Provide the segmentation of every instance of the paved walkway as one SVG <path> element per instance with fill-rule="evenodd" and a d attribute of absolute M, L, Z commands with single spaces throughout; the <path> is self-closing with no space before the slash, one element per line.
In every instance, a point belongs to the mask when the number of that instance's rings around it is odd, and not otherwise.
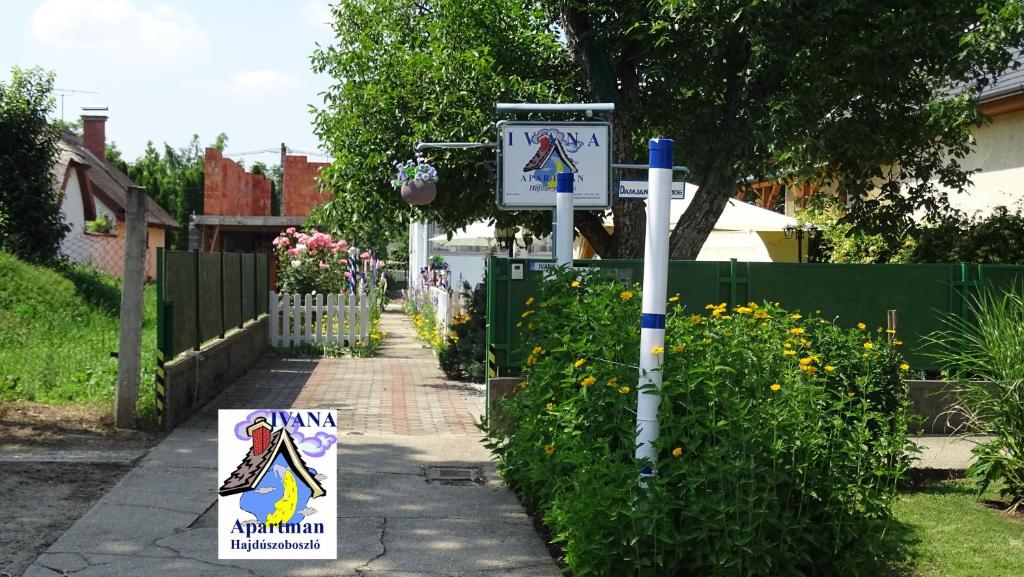
<path fill-rule="evenodd" d="M 382 329 L 389 333 L 379 357 L 364 359 L 272 360 L 251 371 L 195 417 L 169 435 L 27 570 L 26 577 L 73 575 L 77 577 L 162 575 L 201 576 L 393 576 L 476 575 L 482 577 L 553 577 L 560 574 L 513 494 L 501 484 L 474 423 L 484 409 L 482 387 L 444 381 L 433 355 L 414 341 L 410 324 L 394 307 L 382 316 Z M 217 560 L 216 527 L 217 474 L 216 408 L 336 408 L 339 412 L 338 475 L 338 559 L 333 561 Z M 481 485 L 457 486 L 426 484 L 422 467 L 430 465 L 481 466 L 487 481 Z"/>

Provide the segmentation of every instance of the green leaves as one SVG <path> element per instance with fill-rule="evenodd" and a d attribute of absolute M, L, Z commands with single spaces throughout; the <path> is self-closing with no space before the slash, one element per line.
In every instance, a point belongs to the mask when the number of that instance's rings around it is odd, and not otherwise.
<path fill-rule="evenodd" d="M 503 475 L 525 501 L 537 507 L 564 550 L 568 570 L 575 575 L 642 575 L 646 568 L 659 575 L 878 575 L 884 562 L 882 526 L 895 495 L 895 482 L 906 468 L 906 395 L 897 354 L 878 333 L 843 329 L 816 316 L 792 314 L 766 303 L 741 306 L 709 305 L 696 320 L 683 307 L 674 307 L 667 319 L 657 469 L 644 492 L 638 488 L 639 465 L 634 459 L 637 392 L 639 341 L 627 328 L 639 322 L 639 289 L 612 278 L 571 271 L 554 274 L 531 303 L 533 329 L 522 329 L 522 350 L 535 352 L 522 368 L 525 385 L 501 406 L 512 426 L 491 438 Z"/>
<path fill-rule="evenodd" d="M 54 189 L 51 167 L 57 156 L 59 133 L 47 118 L 54 106 L 52 94 L 54 75 L 39 68 L 25 69 L 13 67 L 9 82 L 0 82 L 0 172 L 3 176 L 0 180 L 0 249 L 34 263 L 44 263 L 57 259 L 61 242 L 69 229 L 61 214 L 62 195 Z"/>

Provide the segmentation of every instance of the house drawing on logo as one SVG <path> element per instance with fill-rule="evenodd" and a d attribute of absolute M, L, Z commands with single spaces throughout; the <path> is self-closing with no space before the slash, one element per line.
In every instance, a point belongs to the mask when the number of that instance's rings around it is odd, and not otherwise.
<path fill-rule="evenodd" d="M 573 160 L 568 154 L 560 140 L 548 134 L 542 134 L 538 137 L 539 149 L 523 168 L 524 172 L 534 172 L 534 178 L 542 183 L 547 188 L 553 189 L 555 185 L 555 174 L 562 172 L 576 173 L 578 170 Z"/>
<path fill-rule="evenodd" d="M 254 515 L 259 523 L 296 523 L 302 521 L 312 511 L 306 507 L 309 499 L 325 495 L 325 491 L 317 479 L 317 472 L 306 465 L 290 434 L 283 427 L 273 432 L 264 417 L 259 417 L 245 430 L 252 440 L 252 446 L 241 463 L 219 489 L 219 495 L 226 496 L 243 493 L 239 505 L 241 509 Z"/>

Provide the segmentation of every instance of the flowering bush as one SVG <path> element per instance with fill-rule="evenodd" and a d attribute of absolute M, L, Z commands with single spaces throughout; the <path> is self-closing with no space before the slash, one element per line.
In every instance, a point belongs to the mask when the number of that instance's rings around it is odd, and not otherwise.
<path fill-rule="evenodd" d="M 310 294 L 315 292 L 326 293 L 341 293 L 349 286 L 352 275 L 349 269 L 348 243 L 344 240 L 336 240 L 329 234 L 313 230 L 311 234 L 299 231 L 294 227 L 289 227 L 273 241 L 278 264 L 278 290 L 282 293 Z"/>
<path fill-rule="evenodd" d="M 471 290 L 469 283 L 463 282 L 462 300 L 467 303 L 466 310 L 455 315 L 450 324 L 445 346 L 439 352 L 439 364 L 446 377 L 450 379 L 483 382 L 485 374 L 486 306 L 486 283 L 479 283 Z"/>
<path fill-rule="evenodd" d="M 663 386 L 656 463 L 639 463 L 634 459 L 637 364 L 641 294 L 639 288 L 573 271 L 558 274 L 527 302 L 527 357 L 517 394 L 502 404 L 509 428 L 490 431 L 488 446 L 499 456 L 502 475 L 542 517 L 564 549 L 568 570 L 578 577 L 590 575 L 879 575 L 891 537 L 881 538 L 896 494 L 896 482 L 907 468 L 907 392 L 901 376 L 908 369 L 885 334 L 868 328 L 844 330 L 829 320 L 785 310 L 769 303 L 709 304 L 704 311 L 686 311 L 670 296 L 665 346 L 644 353 L 663 357 Z M 657 472 L 641 491 L 637 477 L 643 466 L 653 466 Z"/>
<path fill-rule="evenodd" d="M 417 154 L 415 159 L 410 159 L 403 163 L 395 160 L 394 165 L 396 169 L 396 177 L 391 182 L 396 189 L 400 189 L 403 185 L 414 181 L 427 182 L 437 182 L 437 172 L 434 166 L 427 163 L 422 155 Z"/>

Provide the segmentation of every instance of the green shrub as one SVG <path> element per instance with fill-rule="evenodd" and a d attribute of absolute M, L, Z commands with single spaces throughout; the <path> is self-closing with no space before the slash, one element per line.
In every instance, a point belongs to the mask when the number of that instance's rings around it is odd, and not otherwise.
<path fill-rule="evenodd" d="M 463 300 L 468 303 L 465 311 L 453 318 L 446 340 L 446 345 L 439 352 L 439 364 L 446 377 L 450 379 L 483 382 L 485 374 L 486 308 L 486 283 L 479 283 L 471 290 L 470 284 L 463 282 Z"/>
<path fill-rule="evenodd" d="M 640 302 L 639 288 L 575 272 L 558 274 L 527 302 L 525 341 L 529 352 L 517 394 L 503 403 L 510 427 L 489 432 L 488 446 L 500 457 L 500 471 L 529 507 L 536 508 L 563 547 L 569 571 L 577 577 L 596 575 L 879 575 L 888 550 L 884 534 L 899 477 L 908 468 L 906 430 L 907 391 L 900 374 L 907 368 L 880 329 L 843 330 L 828 320 L 791 313 L 767 303 L 732 307 L 713 303 L 700 315 L 671 304 L 666 327 L 662 395 L 656 476 L 648 479 L 646 492 L 638 488 L 638 473 L 645 464 L 634 461 Z"/>
<path fill-rule="evenodd" d="M 1002 482 L 1001 494 L 1010 501 L 1010 507 L 1015 509 L 1024 504 L 1024 300 L 1016 290 L 1000 294 L 988 289 L 971 301 L 967 317 L 950 316 L 945 319 L 948 329 L 931 335 L 928 340 L 936 345 L 936 356 L 950 373 L 962 377 L 956 388 L 956 394 L 962 400 L 952 409 L 964 418 L 966 434 L 992 434 L 993 440 L 974 446 L 975 460 L 967 472 L 977 485 L 979 495 L 994 483 Z"/>

